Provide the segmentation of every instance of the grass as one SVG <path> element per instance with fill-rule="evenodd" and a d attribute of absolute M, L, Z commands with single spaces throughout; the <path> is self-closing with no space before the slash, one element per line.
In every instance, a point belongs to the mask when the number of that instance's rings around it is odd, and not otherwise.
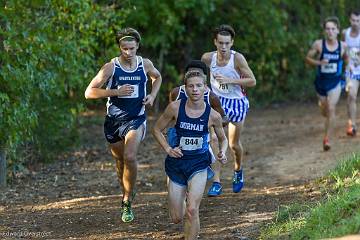
<path fill-rule="evenodd" d="M 360 234 L 360 153 L 356 153 L 344 160 L 333 170 L 326 176 L 319 181 L 323 190 L 324 197 L 320 201 L 301 204 L 293 204 L 289 206 L 281 206 L 278 211 L 276 216 L 271 224 L 264 229 L 261 234 L 260 239 L 319 239 L 333 237 L 338 237 L 351 234 Z"/>

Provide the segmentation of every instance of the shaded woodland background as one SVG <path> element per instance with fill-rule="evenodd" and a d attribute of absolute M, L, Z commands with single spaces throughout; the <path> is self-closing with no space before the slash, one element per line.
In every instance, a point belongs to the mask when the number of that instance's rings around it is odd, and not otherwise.
<path fill-rule="evenodd" d="M 314 97 L 313 82 L 315 70 L 305 66 L 304 57 L 312 42 L 322 36 L 321 22 L 326 16 L 335 15 L 339 17 L 342 27 L 348 27 L 348 12 L 352 9 L 360 9 L 360 2 L 355 0 L 304 0 L 300 1 L 284 0 L 155 0 L 120 1 L 90 0 L 14 0 L 2 1 L 0 9 L 0 138 L 0 159 L 6 156 L 10 174 L 25 165 L 31 165 L 56 158 L 59 152 L 75 144 L 78 138 L 77 127 L 79 123 L 78 115 L 90 108 L 104 106 L 103 100 L 85 102 L 84 91 L 89 82 L 103 64 L 119 53 L 115 40 L 115 34 L 119 29 L 129 26 L 138 29 L 143 38 L 138 54 L 150 58 L 162 74 L 163 82 L 155 111 L 160 111 L 167 102 L 167 94 L 170 89 L 180 84 L 185 64 L 192 58 L 199 59 L 204 52 L 214 50 L 211 30 L 218 25 L 225 23 L 233 26 L 237 34 L 234 45 L 234 49 L 244 54 L 257 79 L 257 86 L 248 92 L 252 106 L 262 106 L 277 102 L 306 101 Z"/>

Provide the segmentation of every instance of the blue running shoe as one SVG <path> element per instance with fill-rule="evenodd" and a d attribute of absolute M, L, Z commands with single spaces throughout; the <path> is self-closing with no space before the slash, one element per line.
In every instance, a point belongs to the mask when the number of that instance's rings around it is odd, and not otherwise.
<path fill-rule="evenodd" d="M 234 171 L 233 184 L 233 192 L 236 193 L 240 192 L 243 187 L 244 183 L 243 170 L 241 169 L 238 171 Z"/>
<path fill-rule="evenodd" d="M 218 195 L 222 194 L 222 187 L 221 183 L 217 182 L 213 182 L 213 183 L 208 192 L 208 196 L 211 197 L 220 196 Z"/>

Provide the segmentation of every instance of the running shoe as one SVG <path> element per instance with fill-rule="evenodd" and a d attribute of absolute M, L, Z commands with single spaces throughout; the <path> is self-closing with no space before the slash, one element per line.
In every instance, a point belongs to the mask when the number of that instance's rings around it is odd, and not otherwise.
<path fill-rule="evenodd" d="M 208 196 L 211 197 L 213 197 L 218 196 L 222 194 L 222 187 L 221 183 L 217 182 L 213 182 L 213 183 L 208 192 Z"/>
<path fill-rule="evenodd" d="M 122 216 L 121 218 L 123 222 L 127 223 L 133 221 L 134 219 L 134 215 L 132 210 L 130 201 L 123 201 L 122 204 L 121 210 Z"/>
<path fill-rule="evenodd" d="M 234 171 L 233 184 L 233 192 L 236 193 L 240 192 L 243 187 L 244 183 L 243 170 L 241 169 L 238 171 Z"/>
<path fill-rule="evenodd" d="M 325 137 L 323 140 L 323 150 L 326 151 L 330 150 L 331 146 L 330 148 L 330 144 L 328 138 L 329 137 Z"/>
<path fill-rule="evenodd" d="M 346 132 L 348 136 L 352 136 L 352 137 L 356 136 L 356 129 L 354 125 L 352 125 L 347 128 L 347 132 Z"/>

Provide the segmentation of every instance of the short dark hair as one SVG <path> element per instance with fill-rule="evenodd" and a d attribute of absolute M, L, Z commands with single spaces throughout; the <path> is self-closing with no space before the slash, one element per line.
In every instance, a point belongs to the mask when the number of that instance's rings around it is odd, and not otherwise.
<path fill-rule="evenodd" d="M 324 21 L 323 23 L 323 27 L 325 30 L 326 23 L 331 22 L 335 24 L 338 28 L 339 30 L 340 28 L 340 22 L 338 18 L 339 17 L 333 16 L 329 16 L 331 17 L 327 17 Z"/>
<path fill-rule="evenodd" d="M 229 25 L 223 24 L 218 27 L 214 29 L 213 33 L 214 35 L 214 39 L 216 39 L 218 34 L 226 36 L 229 36 L 230 35 L 233 40 L 235 36 L 235 32 L 234 29 Z"/>
<path fill-rule="evenodd" d="M 357 16 L 359 16 L 360 14 L 360 10 L 356 10 L 358 9 L 354 10 L 351 10 L 349 14 L 350 17 L 352 14 L 353 14 Z"/>
<path fill-rule="evenodd" d="M 192 78 L 193 77 L 199 77 L 203 78 L 203 83 L 206 84 L 206 75 L 200 71 L 198 70 L 190 70 L 185 73 L 184 80 L 184 84 L 186 85 L 188 79 Z"/>
<path fill-rule="evenodd" d="M 195 68 L 197 69 L 201 69 L 206 76 L 207 74 L 207 67 L 205 63 L 200 60 L 192 60 L 186 65 L 185 70 L 185 72 L 188 72 L 190 68 L 191 69 Z"/>
<path fill-rule="evenodd" d="M 138 31 L 133 28 L 128 27 L 128 28 L 121 29 L 117 34 L 116 37 L 116 42 L 119 44 L 121 40 L 135 40 L 138 44 L 141 40 L 141 37 Z"/>

